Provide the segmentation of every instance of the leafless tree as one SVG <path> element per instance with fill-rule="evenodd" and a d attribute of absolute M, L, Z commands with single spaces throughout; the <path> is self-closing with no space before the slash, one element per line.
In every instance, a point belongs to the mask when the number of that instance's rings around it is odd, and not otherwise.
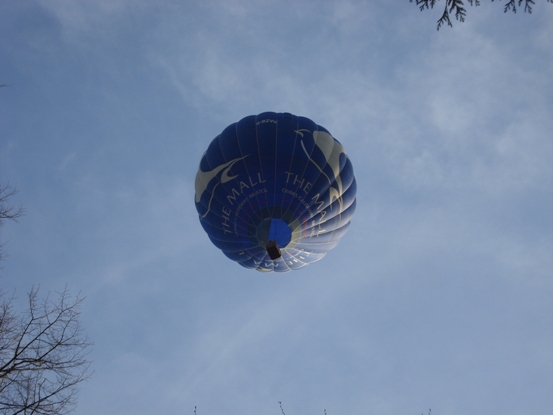
<path fill-rule="evenodd" d="M 90 376 L 90 363 L 88 359 L 91 343 L 83 333 L 80 323 L 81 306 L 84 299 L 80 296 L 72 297 L 67 287 L 56 295 L 48 295 L 43 300 L 38 297 L 38 288 L 33 287 L 28 294 L 26 311 L 18 314 L 14 308 L 14 296 L 7 297 L 0 289 L 0 415 L 32 414 L 41 415 L 62 415 L 70 412 L 76 407 L 77 386 Z M 23 207 L 13 207 L 8 200 L 17 191 L 8 185 L 0 185 L 0 226 L 7 220 L 17 220 L 23 213 Z M 3 250 L 0 244 L 0 260 L 3 259 Z"/>
<path fill-rule="evenodd" d="M 13 305 L 14 297 L 0 296 L 0 415 L 30 414 L 45 415 L 60 415 L 70 413 L 76 406 L 77 385 L 90 376 L 90 362 L 88 358 L 91 344 L 82 331 L 80 323 L 80 309 L 84 298 L 71 296 L 67 288 L 54 298 L 50 294 L 44 299 L 39 299 L 38 288 L 33 288 L 29 293 L 26 313 L 16 314 Z"/>
<path fill-rule="evenodd" d="M 464 22 L 466 17 L 466 10 L 464 6 L 463 0 L 446 0 L 444 11 L 441 17 L 437 22 L 437 30 L 439 30 L 442 25 L 447 23 L 451 28 L 452 24 L 450 16 L 453 12 L 456 19 L 461 22 Z M 504 7 L 504 12 L 512 11 L 513 13 L 517 13 L 517 7 L 519 8 L 524 4 L 524 12 L 531 14 L 533 9 L 532 6 L 536 4 L 534 0 L 509 0 Z M 416 3 L 421 11 L 434 8 L 438 0 L 415 0 Z M 480 6 L 480 0 L 468 0 L 468 3 L 472 6 Z M 547 0 L 548 3 L 553 3 L 553 0 Z"/>

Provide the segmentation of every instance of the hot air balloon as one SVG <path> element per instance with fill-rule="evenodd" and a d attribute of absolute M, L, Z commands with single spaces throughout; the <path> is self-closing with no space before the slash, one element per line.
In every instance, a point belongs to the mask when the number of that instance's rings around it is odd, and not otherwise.
<path fill-rule="evenodd" d="M 256 116 L 252 115 L 230 125 L 212 141 L 201 159 L 195 182 L 195 202 L 201 224 L 211 240 L 227 257 L 245 267 L 266 272 L 283 272 L 297 269 L 321 259 L 336 246 L 349 227 L 356 204 L 356 183 L 351 162 L 340 143 L 326 129 L 307 118 L 286 113 L 265 112 Z"/>

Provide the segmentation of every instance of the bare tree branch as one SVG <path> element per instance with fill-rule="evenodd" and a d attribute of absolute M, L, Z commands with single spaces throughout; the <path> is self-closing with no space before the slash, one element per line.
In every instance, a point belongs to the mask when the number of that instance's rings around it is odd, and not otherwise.
<path fill-rule="evenodd" d="M 38 288 L 33 288 L 28 295 L 28 310 L 20 316 L 15 315 L 13 308 L 13 296 L 7 299 L 1 298 L 0 311 L 0 414 L 5 415 L 25 414 L 54 415 L 62 415 L 71 412 L 76 406 L 77 385 L 90 376 L 90 362 L 88 358 L 91 343 L 83 333 L 80 324 L 80 308 L 84 299 L 79 296 L 73 299 L 67 288 L 57 294 L 57 298 L 53 300 L 49 294 L 45 299 L 38 299 Z"/>
<path fill-rule="evenodd" d="M 8 184 L 0 184 L 0 227 L 5 219 L 16 221 L 24 214 L 24 210 L 21 206 L 13 207 L 8 201 L 8 199 L 15 195 L 19 191 Z"/>
<path fill-rule="evenodd" d="M 13 188 L 8 184 L 0 184 L 0 229 L 3 225 L 5 220 L 9 220 L 16 221 L 24 214 L 24 210 L 22 206 L 15 207 L 10 204 L 8 200 L 17 193 L 17 189 Z M 0 241 L 0 261 L 5 258 L 5 254 L 3 248 L 4 245 L 2 241 Z"/>
<path fill-rule="evenodd" d="M 446 24 L 452 28 L 452 23 L 450 17 L 453 12 L 455 12 L 455 17 L 459 22 L 464 22 L 466 17 L 466 11 L 462 0 L 446 0 L 443 15 L 437 20 L 437 30 L 439 30 L 442 25 Z M 516 13 L 518 7 L 520 8 L 524 2 L 524 12 L 531 14 L 532 12 L 532 6 L 536 4 L 534 0 L 509 0 L 504 7 L 504 12 L 511 10 Z M 424 11 L 426 9 L 433 9 L 438 0 L 415 0 L 416 3 L 420 11 Z M 468 3 L 472 6 L 480 6 L 480 0 L 468 0 Z M 553 3 L 553 0 L 547 0 L 548 3 Z M 413 2 L 413 0 L 408 1 Z"/>

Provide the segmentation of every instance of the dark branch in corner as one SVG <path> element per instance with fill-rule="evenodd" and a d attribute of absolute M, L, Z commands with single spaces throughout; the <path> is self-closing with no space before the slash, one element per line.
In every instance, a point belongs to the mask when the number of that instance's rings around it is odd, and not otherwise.
<path fill-rule="evenodd" d="M 466 16 L 466 10 L 464 6 L 463 0 L 446 0 L 443 15 L 437 20 L 437 31 L 445 24 L 452 27 L 451 15 L 454 11 L 456 20 L 464 23 Z M 524 2 L 524 12 L 530 14 L 533 12 L 532 6 L 535 5 L 535 0 L 509 0 L 506 4 L 504 8 L 505 13 L 510 10 L 516 13 L 518 7 L 519 9 Z M 426 9 L 433 9 L 438 0 L 415 0 L 416 5 L 418 6 L 420 11 L 424 11 Z M 471 6 L 480 6 L 480 0 L 467 0 Z M 547 0 L 548 3 L 553 3 L 553 0 Z M 413 0 L 408 1 L 413 2 Z"/>

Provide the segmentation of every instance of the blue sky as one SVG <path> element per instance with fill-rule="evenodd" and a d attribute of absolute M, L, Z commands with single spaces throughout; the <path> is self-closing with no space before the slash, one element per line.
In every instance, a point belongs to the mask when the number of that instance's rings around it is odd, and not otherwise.
<path fill-rule="evenodd" d="M 198 414 L 280 414 L 279 400 L 287 415 L 421 414 L 449 415 L 486 414 L 550 414 L 553 410 L 553 163 L 553 48 L 553 6 L 538 1 L 532 14 L 503 14 L 501 2 L 485 2 L 477 9 L 468 7 L 467 21 L 435 31 L 441 9 L 421 13 L 409 1 L 186 1 L 68 0 L 28 1 L 3 0 L 0 4 L 0 82 L 12 85 L 0 90 L 0 180 L 21 190 L 14 200 L 28 211 L 18 224 L 8 224 L 1 230 L 8 254 L 0 280 L 3 290 L 16 292 L 22 309 L 25 292 L 39 283 L 43 294 L 68 287 L 86 297 L 81 319 L 93 343 L 94 376 L 82 386 L 76 414 L 192 414 L 196 405 Z M 350 230 L 338 246 L 320 262 L 287 274 L 263 274 L 236 266 L 211 244 L 199 223 L 194 204 L 194 180 L 199 160 L 211 140 L 233 121 L 265 111 L 287 112 L 312 118 L 342 142 L 352 161 L 358 185 L 357 208 Z"/>

